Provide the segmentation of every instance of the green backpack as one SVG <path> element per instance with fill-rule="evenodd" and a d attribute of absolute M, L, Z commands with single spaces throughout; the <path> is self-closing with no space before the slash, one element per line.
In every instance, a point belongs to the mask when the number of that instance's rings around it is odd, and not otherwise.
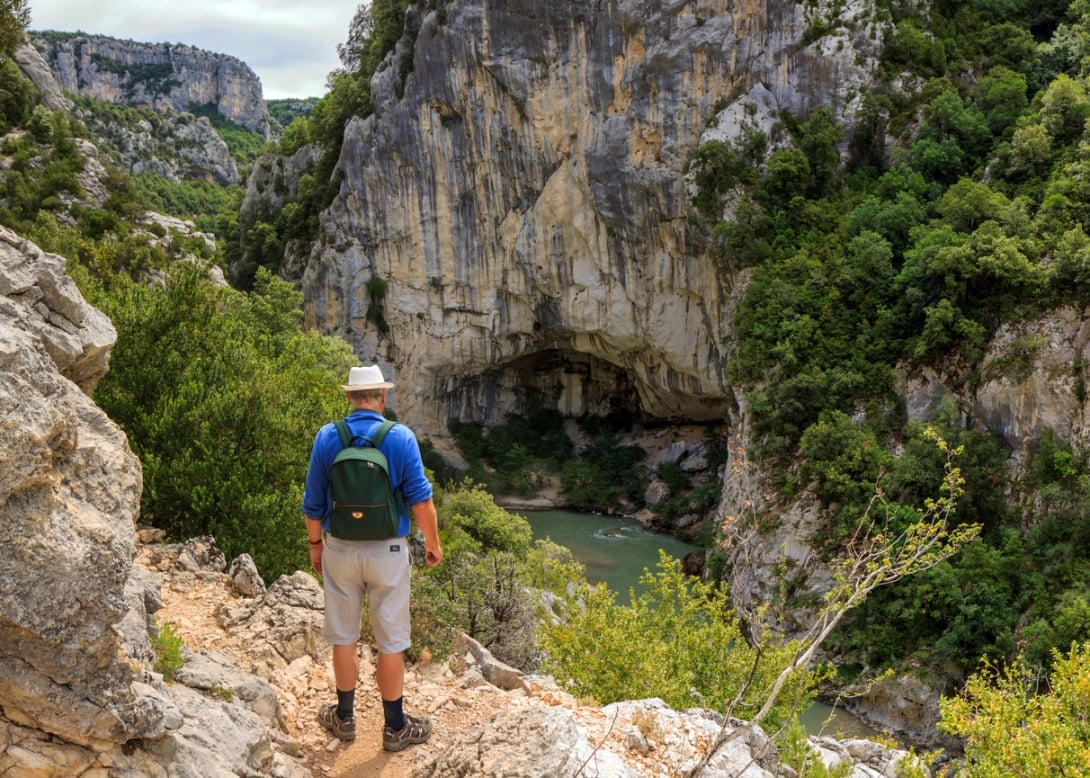
<path fill-rule="evenodd" d="M 356 446 L 345 419 L 337 419 L 335 425 L 344 448 L 335 456 L 330 473 L 330 485 L 332 501 L 329 529 L 332 537 L 349 540 L 380 540 L 397 536 L 400 523 L 399 508 L 403 502 L 399 490 L 392 489 L 386 456 L 378 448 L 394 422 L 386 420 L 377 429 L 372 439 L 362 437 L 363 444 Z"/>

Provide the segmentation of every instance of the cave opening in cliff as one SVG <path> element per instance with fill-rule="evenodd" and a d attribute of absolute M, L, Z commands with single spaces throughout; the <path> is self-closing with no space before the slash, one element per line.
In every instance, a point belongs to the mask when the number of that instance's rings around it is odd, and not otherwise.
<path fill-rule="evenodd" d="M 449 383 L 445 395 L 448 418 L 451 422 L 489 427 L 502 423 L 509 417 L 530 417 L 542 411 L 556 412 L 562 417 L 575 420 L 602 417 L 615 427 L 626 427 L 649 420 L 641 405 L 637 388 L 626 370 L 592 355 L 571 350 L 550 349 L 527 354 L 501 366 L 473 376 L 466 376 Z"/>

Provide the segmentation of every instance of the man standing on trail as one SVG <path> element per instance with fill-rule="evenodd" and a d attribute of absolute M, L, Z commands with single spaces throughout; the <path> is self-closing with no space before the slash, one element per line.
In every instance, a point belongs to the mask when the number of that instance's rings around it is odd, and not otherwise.
<path fill-rule="evenodd" d="M 390 427 L 377 448 L 387 459 L 390 486 L 401 493 L 408 508 L 398 512 L 398 528 L 392 537 L 378 540 L 348 540 L 328 535 L 333 504 L 330 482 L 332 462 L 344 446 L 335 423 L 328 423 L 318 431 L 312 449 L 302 504 L 308 530 L 312 568 L 323 577 L 325 601 L 324 637 L 332 646 L 337 703 L 324 705 L 319 711 L 319 722 L 341 740 L 355 740 L 355 689 L 359 673 L 358 647 L 363 601 L 365 594 L 378 653 L 375 674 L 384 709 L 383 748 L 394 752 L 427 740 L 432 730 L 432 722 L 403 713 L 404 652 L 410 645 L 410 561 L 407 537 L 410 531 L 410 514 L 425 537 L 426 564 L 436 566 L 443 558 L 431 485 L 427 479 L 415 434 L 401 423 Z M 395 384 L 385 381 L 378 365 L 351 368 L 347 385 L 341 385 L 353 409 L 346 420 L 353 441 L 371 440 L 383 422 L 387 393 Z"/>

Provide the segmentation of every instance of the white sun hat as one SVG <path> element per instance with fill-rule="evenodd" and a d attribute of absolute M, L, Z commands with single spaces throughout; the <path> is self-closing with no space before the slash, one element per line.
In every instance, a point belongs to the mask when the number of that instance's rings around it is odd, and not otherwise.
<path fill-rule="evenodd" d="M 357 367 L 350 368 L 348 383 L 341 387 L 346 391 L 360 391 L 394 387 L 393 383 L 385 381 L 380 368 L 376 365 Z"/>

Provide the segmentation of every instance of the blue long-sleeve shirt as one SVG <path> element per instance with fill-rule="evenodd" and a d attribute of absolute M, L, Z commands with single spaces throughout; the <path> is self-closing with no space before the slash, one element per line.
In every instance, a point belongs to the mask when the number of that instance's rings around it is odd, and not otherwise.
<path fill-rule="evenodd" d="M 417 441 L 410 429 L 401 424 L 395 424 L 388 432 L 378 449 L 387 457 L 392 488 L 402 490 L 405 506 L 410 507 L 432 498 L 432 485 L 426 476 Z M 328 531 L 332 502 L 329 481 L 330 468 L 336 455 L 343 447 L 334 423 L 323 425 L 316 435 L 312 449 L 302 502 L 303 514 L 309 518 L 322 520 L 323 528 Z M 380 414 L 369 410 L 356 410 L 347 417 L 348 427 L 353 436 L 371 438 L 385 418 Z M 398 536 L 408 535 L 410 528 L 410 517 L 407 509 L 401 514 Z"/>

